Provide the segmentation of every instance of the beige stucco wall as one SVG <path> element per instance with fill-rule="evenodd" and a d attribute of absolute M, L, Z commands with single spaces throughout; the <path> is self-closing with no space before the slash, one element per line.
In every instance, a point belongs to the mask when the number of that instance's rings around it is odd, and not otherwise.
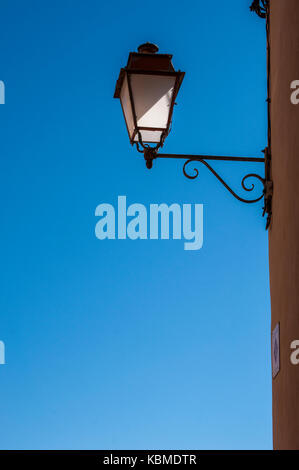
<path fill-rule="evenodd" d="M 273 436 L 275 449 L 299 449 L 299 366 L 292 365 L 290 359 L 291 352 L 290 343 L 295 339 L 299 340 L 299 106 L 292 105 L 290 99 L 290 83 L 294 80 L 299 80 L 299 0 L 270 0 L 271 80 L 272 174 L 274 187 L 272 223 L 269 232 L 270 277 L 272 320 L 271 331 L 280 321 L 280 342 L 281 370 L 273 382 Z"/>

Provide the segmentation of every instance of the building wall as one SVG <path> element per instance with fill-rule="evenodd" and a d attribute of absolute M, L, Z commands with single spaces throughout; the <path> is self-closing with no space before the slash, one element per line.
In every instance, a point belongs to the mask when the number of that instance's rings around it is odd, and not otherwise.
<path fill-rule="evenodd" d="M 272 318 L 271 332 L 279 321 L 280 325 L 280 371 L 273 381 L 273 436 L 275 449 L 299 449 L 299 365 L 292 365 L 290 359 L 291 352 L 290 343 L 295 339 L 299 340 L 299 105 L 292 104 L 290 98 L 291 92 L 290 85 L 292 81 L 299 80 L 299 0 L 270 0 L 271 90 L 272 166 L 272 175 L 274 187 L 272 223 L 269 232 L 270 282 Z"/>

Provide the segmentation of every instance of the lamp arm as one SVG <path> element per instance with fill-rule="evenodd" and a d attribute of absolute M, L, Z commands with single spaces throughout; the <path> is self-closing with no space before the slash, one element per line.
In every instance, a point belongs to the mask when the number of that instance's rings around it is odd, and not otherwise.
<path fill-rule="evenodd" d="M 217 156 L 192 155 L 182 154 L 159 154 L 155 148 L 147 147 L 143 152 L 147 168 L 151 169 L 153 164 L 153 160 L 159 158 L 183 159 L 185 162 L 183 168 L 183 174 L 189 179 L 196 179 L 199 174 L 198 168 L 193 168 L 194 174 L 187 173 L 186 167 L 192 162 L 199 162 L 206 166 L 209 170 L 232 195 L 239 201 L 249 204 L 259 202 L 264 196 L 264 213 L 268 214 L 266 229 L 269 227 L 271 215 L 271 202 L 273 190 L 273 186 L 270 177 L 270 168 L 271 158 L 267 148 L 264 150 L 265 156 L 264 158 L 254 157 L 239 157 Z M 242 188 L 246 191 L 251 192 L 256 186 L 252 183 L 250 187 L 246 185 L 247 178 L 256 178 L 262 183 L 263 191 L 259 197 L 252 199 L 247 199 L 243 198 L 236 193 L 213 168 L 206 160 L 237 162 L 257 162 L 264 163 L 265 167 L 265 178 L 255 173 L 250 173 L 244 176 L 241 182 Z"/>
<path fill-rule="evenodd" d="M 148 169 L 152 168 L 153 159 L 160 158 L 182 159 L 186 160 L 183 167 L 183 174 L 189 179 L 196 179 L 200 172 L 194 167 L 194 174 L 192 175 L 186 171 L 186 166 L 192 162 L 199 162 L 206 166 L 209 170 L 221 183 L 235 198 L 242 202 L 249 203 L 254 203 L 259 201 L 263 198 L 264 193 L 259 197 L 251 200 L 245 199 L 239 196 L 229 186 L 223 179 L 212 167 L 206 160 L 239 162 L 265 162 L 265 158 L 249 157 L 238 157 L 216 156 L 193 155 L 195 156 L 180 154 L 159 154 L 154 148 L 148 148 L 144 150 L 144 157 L 146 161 L 146 165 Z M 265 179 L 258 175 L 253 173 L 250 173 L 243 178 L 241 183 L 244 190 L 251 191 L 255 188 L 253 183 L 250 188 L 245 185 L 245 181 L 250 177 L 257 178 L 263 185 L 265 188 Z"/>

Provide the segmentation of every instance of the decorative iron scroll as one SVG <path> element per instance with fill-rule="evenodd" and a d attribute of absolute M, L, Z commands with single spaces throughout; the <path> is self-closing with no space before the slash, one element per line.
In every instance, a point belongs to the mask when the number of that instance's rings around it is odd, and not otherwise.
<path fill-rule="evenodd" d="M 258 16 L 262 18 L 266 18 L 267 17 L 269 2 L 269 0 L 254 0 L 251 6 L 250 5 L 250 10 L 255 12 Z"/>
<path fill-rule="evenodd" d="M 233 196 L 238 200 L 245 203 L 255 203 L 261 200 L 264 196 L 265 183 L 265 179 L 260 176 L 260 175 L 253 173 L 248 174 L 243 177 L 241 184 L 244 190 L 250 192 L 256 187 L 253 183 L 248 187 L 245 183 L 248 178 L 256 178 L 262 183 L 263 187 L 263 191 L 261 195 L 257 198 L 253 199 L 245 199 L 241 197 L 231 189 L 228 185 L 216 171 L 203 159 L 198 159 L 190 159 L 185 162 L 183 168 L 183 172 L 185 176 L 189 179 L 195 179 L 199 176 L 199 172 L 197 168 L 193 168 L 194 174 L 191 174 L 186 171 L 186 166 L 192 162 L 199 162 L 205 165 L 212 173 Z"/>

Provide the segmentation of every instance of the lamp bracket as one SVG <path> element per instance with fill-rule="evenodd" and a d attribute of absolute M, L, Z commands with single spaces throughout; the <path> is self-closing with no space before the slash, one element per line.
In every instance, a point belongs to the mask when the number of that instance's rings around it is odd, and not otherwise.
<path fill-rule="evenodd" d="M 156 148 L 151 147 L 147 147 L 145 148 L 144 149 L 144 156 L 146 163 L 146 167 L 149 169 L 151 169 L 153 165 L 153 160 L 157 158 L 157 152 Z"/>
<path fill-rule="evenodd" d="M 271 216 L 272 212 L 271 208 L 272 204 L 273 186 L 271 179 L 271 156 L 267 147 L 264 151 L 264 158 L 250 157 L 237 157 L 215 156 L 192 155 L 172 154 L 159 154 L 156 148 L 150 147 L 146 147 L 143 152 L 147 168 L 151 169 L 153 165 L 153 160 L 159 158 L 184 159 L 183 172 L 184 176 L 192 180 L 197 178 L 199 174 L 198 168 L 193 168 L 193 173 L 188 172 L 187 167 L 191 162 L 198 162 L 203 164 L 237 200 L 244 203 L 251 204 L 259 201 L 264 198 L 263 216 L 267 213 L 267 218 L 266 229 L 268 229 L 271 221 Z M 206 160 L 237 162 L 262 162 L 265 166 L 265 178 L 255 173 L 246 174 L 241 181 L 241 186 L 245 191 L 250 192 L 254 190 L 255 186 L 254 184 L 248 185 L 246 183 L 249 178 L 255 178 L 261 183 L 263 189 L 261 195 L 255 198 L 251 199 L 244 198 L 237 194 L 224 180 Z"/>

